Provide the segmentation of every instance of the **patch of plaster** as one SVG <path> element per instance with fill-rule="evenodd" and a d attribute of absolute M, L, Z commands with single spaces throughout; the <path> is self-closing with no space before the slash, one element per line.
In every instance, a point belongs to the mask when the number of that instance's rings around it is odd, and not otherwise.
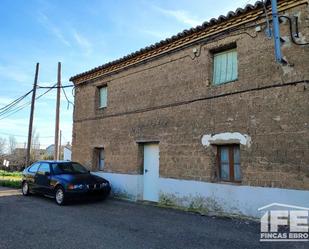
<path fill-rule="evenodd" d="M 238 132 L 235 132 L 231 133 L 227 132 L 225 133 L 211 134 L 203 135 L 202 140 L 202 144 L 207 147 L 212 144 L 220 144 L 237 143 L 248 146 L 249 148 L 251 145 L 251 138 L 250 136 L 246 134 L 242 134 Z"/>
<path fill-rule="evenodd" d="M 294 66 L 292 66 L 288 64 L 284 65 L 283 63 L 281 66 L 281 67 L 283 71 L 283 75 L 292 75 L 290 74 L 295 73 L 295 71 L 293 67 Z M 288 61 L 287 58 L 283 57 L 284 60 Z"/>

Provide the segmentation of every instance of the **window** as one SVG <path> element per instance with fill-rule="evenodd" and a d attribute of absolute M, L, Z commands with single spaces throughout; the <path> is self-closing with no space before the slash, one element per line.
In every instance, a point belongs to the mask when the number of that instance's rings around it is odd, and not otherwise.
<path fill-rule="evenodd" d="M 32 173 L 36 173 L 40 165 L 40 163 L 36 163 L 34 164 L 30 167 L 28 171 Z"/>
<path fill-rule="evenodd" d="M 228 50 L 221 52 L 215 53 L 214 55 L 213 76 L 213 84 L 217 85 L 232 81 L 237 80 L 238 74 L 238 70 L 237 53 L 236 48 L 234 49 Z"/>
<path fill-rule="evenodd" d="M 104 150 L 103 148 L 99 148 L 101 149 L 97 149 L 99 150 L 98 153 L 99 158 L 98 159 L 98 166 L 99 170 L 103 170 L 104 169 L 105 159 L 105 155 Z"/>
<path fill-rule="evenodd" d="M 53 173 L 56 175 L 61 174 L 84 174 L 88 173 L 88 171 L 85 167 L 78 163 L 72 162 L 67 162 L 63 163 L 56 163 L 52 164 Z"/>
<path fill-rule="evenodd" d="M 239 182 L 241 181 L 240 160 L 240 150 L 239 145 L 222 145 L 224 146 L 219 146 L 217 147 L 218 159 L 218 164 L 219 170 L 220 180 L 225 181 L 235 182 Z"/>
<path fill-rule="evenodd" d="M 43 175 L 45 175 L 46 172 L 50 173 L 50 167 L 48 163 L 41 163 L 37 173 Z"/>
<path fill-rule="evenodd" d="M 104 87 L 100 87 L 99 90 L 99 108 L 102 108 L 107 107 L 107 86 L 102 86 Z"/>

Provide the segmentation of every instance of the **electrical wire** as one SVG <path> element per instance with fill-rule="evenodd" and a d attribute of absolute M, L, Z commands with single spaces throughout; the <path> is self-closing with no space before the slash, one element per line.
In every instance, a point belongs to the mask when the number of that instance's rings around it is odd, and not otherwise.
<path fill-rule="evenodd" d="M 0 115 L 5 112 L 16 106 L 16 105 L 24 99 L 31 93 L 32 93 L 33 90 L 30 91 L 18 98 L 13 101 L 5 106 L 1 108 L 0 109 Z"/>
<path fill-rule="evenodd" d="M 296 41 L 293 35 L 292 25 L 292 21 L 290 17 L 282 15 L 278 17 L 281 18 L 285 18 L 287 19 L 289 23 L 290 35 L 292 41 L 295 45 L 302 46 L 309 45 L 309 41 L 308 43 L 300 43 Z"/>
<path fill-rule="evenodd" d="M 65 88 L 61 88 L 67 101 L 67 109 L 69 109 L 69 105 L 71 104 L 74 108 L 74 103 L 68 99 L 67 95 L 64 89 Z"/>
<path fill-rule="evenodd" d="M 193 99 L 192 100 L 188 100 L 162 105 L 146 108 L 129 111 L 110 114 L 104 115 L 105 116 L 100 116 L 88 118 L 78 119 L 74 119 L 73 122 L 79 122 L 95 120 L 99 120 L 113 117 L 117 117 L 122 116 L 134 114 L 147 112 L 156 110 L 160 109 L 164 109 L 178 106 L 185 105 L 197 102 L 215 99 L 220 98 L 247 93 L 258 91 L 266 90 L 274 88 L 278 88 L 290 86 L 295 86 L 299 84 L 309 84 L 309 79 L 304 79 L 304 80 L 288 82 L 282 83 L 283 82 L 272 84 L 273 85 L 268 85 L 241 90 L 231 91 L 233 92 L 227 92 L 216 95 L 211 95 Z"/>
<path fill-rule="evenodd" d="M 2 120 L 13 115 L 14 114 L 22 110 L 31 104 L 31 100 L 30 102 L 24 103 L 23 105 L 19 106 L 12 110 L 8 111 L 4 113 L 1 113 L 0 116 L 1 117 L 0 120 Z M 51 88 L 49 89 L 42 94 L 37 97 L 36 96 L 36 100 L 40 99 L 43 96 L 52 90 L 54 88 Z"/>
<path fill-rule="evenodd" d="M 48 87 L 50 86 L 38 86 L 38 88 L 43 89 L 52 89 L 63 88 L 61 89 L 65 88 L 74 87 L 74 85 L 61 85 L 60 87 L 56 86 Z M 57 85 L 57 84 L 58 83 L 54 84 Z"/>
<path fill-rule="evenodd" d="M 29 137 L 25 135 L 14 134 L 2 132 L 0 132 L 0 134 L 8 136 L 21 137 Z M 50 138 L 55 136 L 42 136 L 44 137 L 40 136 L 40 138 Z"/>

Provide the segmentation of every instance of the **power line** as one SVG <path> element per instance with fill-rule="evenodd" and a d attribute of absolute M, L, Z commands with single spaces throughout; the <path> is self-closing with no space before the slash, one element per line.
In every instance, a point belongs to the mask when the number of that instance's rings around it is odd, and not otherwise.
<path fill-rule="evenodd" d="M 0 107 L 1 112 L 0 110 L 0 115 L 8 111 L 12 108 L 16 106 L 16 105 L 24 99 L 31 93 L 32 93 L 33 90 L 30 90 L 30 91 L 18 98 L 12 101 L 12 102 L 1 108 Z"/>
<path fill-rule="evenodd" d="M 55 85 L 51 87 L 47 86 L 38 86 L 39 90 L 40 88 L 43 89 L 52 89 L 63 88 L 61 89 L 66 88 L 74 87 L 74 85 L 69 85 L 55 86 L 57 83 Z"/>
<path fill-rule="evenodd" d="M 31 104 L 31 100 L 30 102 L 28 102 L 12 110 L 10 110 L 4 113 L 0 113 L 0 118 L 1 116 L 0 120 L 2 120 L 22 110 Z M 36 100 L 37 100 L 52 90 L 54 88 L 51 88 L 49 89 L 42 94 L 37 97 L 36 96 Z"/>
<path fill-rule="evenodd" d="M 67 101 L 67 109 L 69 109 L 69 108 L 70 103 L 73 107 L 74 106 L 74 102 L 73 104 L 68 98 L 64 88 L 62 88 L 62 90 Z"/>
<path fill-rule="evenodd" d="M 28 137 L 25 135 L 13 134 L 4 132 L 0 132 L 0 134 L 9 136 L 20 137 Z M 38 136 L 41 138 L 50 138 L 55 136 Z"/>

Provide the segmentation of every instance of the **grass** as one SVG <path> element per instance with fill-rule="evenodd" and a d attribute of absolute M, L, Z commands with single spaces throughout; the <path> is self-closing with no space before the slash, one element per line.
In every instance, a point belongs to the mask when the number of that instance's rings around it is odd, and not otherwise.
<path fill-rule="evenodd" d="M 20 188 L 21 186 L 22 175 L 21 172 L 9 172 L 2 170 L 0 170 L 0 186 L 10 187 L 15 188 Z"/>

